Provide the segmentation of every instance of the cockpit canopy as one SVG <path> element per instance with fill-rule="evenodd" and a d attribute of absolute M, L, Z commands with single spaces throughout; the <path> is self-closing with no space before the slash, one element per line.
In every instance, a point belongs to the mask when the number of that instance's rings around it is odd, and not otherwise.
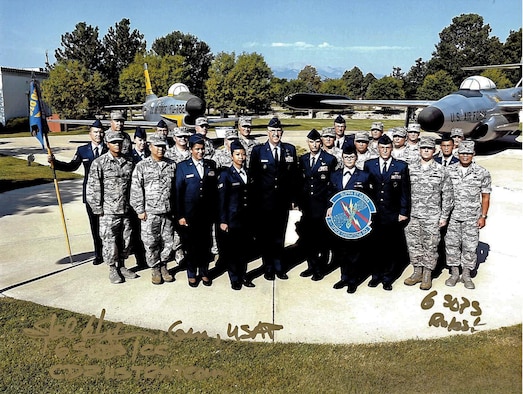
<path fill-rule="evenodd" d="M 477 90 L 496 89 L 496 86 L 494 82 L 488 78 L 481 76 L 472 76 L 467 78 L 462 82 L 460 86 L 460 90 Z"/>
<path fill-rule="evenodd" d="M 184 84 L 182 83 L 175 83 L 169 88 L 168 93 L 169 96 L 175 96 L 180 94 L 181 93 L 185 92 L 189 93 L 190 92 L 188 87 Z"/>

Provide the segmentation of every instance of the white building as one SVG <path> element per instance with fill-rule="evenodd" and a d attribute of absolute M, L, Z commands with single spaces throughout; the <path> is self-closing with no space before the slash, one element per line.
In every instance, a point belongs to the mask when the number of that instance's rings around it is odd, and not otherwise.
<path fill-rule="evenodd" d="M 29 98 L 30 82 L 33 75 L 36 80 L 41 82 L 48 77 L 48 73 L 39 69 L 34 70 L 28 69 L 18 69 L 14 68 L 0 67 L 0 127 L 5 126 L 7 121 L 12 118 L 29 116 Z"/>

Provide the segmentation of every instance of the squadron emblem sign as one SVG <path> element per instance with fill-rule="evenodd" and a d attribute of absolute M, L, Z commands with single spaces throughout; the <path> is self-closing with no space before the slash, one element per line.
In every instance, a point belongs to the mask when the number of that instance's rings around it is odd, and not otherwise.
<path fill-rule="evenodd" d="M 331 215 L 326 217 L 326 221 L 329 228 L 337 235 L 345 239 L 358 239 L 368 234 L 371 230 L 371 222 L 372 213 L 376 212 L 375 206 L 371 199 L 365 194 L 359 191 L 353 190 L 343 190 L 334 195 L 330 200 L 332 203 L 332 211 Z"/>

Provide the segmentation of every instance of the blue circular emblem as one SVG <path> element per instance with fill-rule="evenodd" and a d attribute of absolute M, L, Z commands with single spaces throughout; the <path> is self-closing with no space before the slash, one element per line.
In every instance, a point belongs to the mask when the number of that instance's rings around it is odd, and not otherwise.
<path fill-rule="evenodd" d="M 356 190 L 342 190 L 333 196 L 330 200 L 333 203 L 331 216 L 326 216 L 326 221 L 329 228 L 337 235 L 345 239 L 357 239 L 363 237 L 371 231 L 371 222 L 372 213 L 376 212 L 375 206 L 372 200 L 365 194 Z"/>

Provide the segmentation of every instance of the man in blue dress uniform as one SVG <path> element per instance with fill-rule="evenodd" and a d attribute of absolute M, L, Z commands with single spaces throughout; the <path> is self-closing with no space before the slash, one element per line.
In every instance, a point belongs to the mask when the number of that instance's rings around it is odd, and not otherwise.
<path fill-rule="evenodd" d="M 268 122 L 268 142 L 255 146 L 252 151 L 249 169 L 253 187 L 253 217 L 255 221 L 255 236 L 261 251 L 264 271 L 266 280 L 274 280 L 276 275 L 280 279 L 288 279 L 282 261 L 286 228 L 291 204 L 295 202 L 298 182 L 298 161 L 294 145 L 281 141 L 283 130 L 280 120 L 275 117 Z"/>
<path fill-rule="evenodd" d="M 363 169 L 369 173 L 371 196 L 376 206 L 377 212 L 374 218 L 373 242 L 374 256 L 371 270 L 372 278 L 368 285 L 373 288 L 382 283 L 385 290 L 392 290 L 392 282 L 401 274 L 400 270 L 408 264 L 408 253 L 406 245 L 404 230 L 409 218 L 411 204 L 410 183 L 408 163 L 392 158 L 392 140 L 385 135 L 378 139 L 378 147 L 379 157 L 365 162 Z"/>

